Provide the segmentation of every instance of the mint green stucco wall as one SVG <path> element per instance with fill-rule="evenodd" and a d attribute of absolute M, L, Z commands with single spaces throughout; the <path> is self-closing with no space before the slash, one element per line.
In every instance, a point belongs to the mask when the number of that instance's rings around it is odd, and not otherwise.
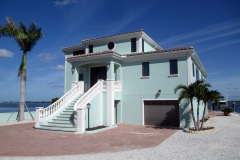
<path fill-rule="evenodd" d="M 178 84 L 182 84 L 187 85 L 187 66 L 186 57 L 181 57 L 183 58 L 178 58 L 178 71 L 179 75 L 175 77 L 169 77 L 170 73 L 169 72 L 169 59 L 161 59 L 157 60 L 145 61 L 143 62 L 150 62 L 150 79 L 142 79 L 142 62 L 134 62 L 126 63 L 122 64 L 122 110 L 123 120 L 122 118 L 123 123 L 128 123 L 141 125 L 143 121 L 143 117 L 142 102 L 143 99 L 162 99 L 160 100 L 169 99 L 173 99 L 177 100 L 179 95 L 174 94 L 173 90 Z M 158 90 L 161 90 L 161 94 L 158 96 L 157 94 Z"/>
<path fill-rule="evenodd" d="M 150 44 L 145 41 L 144 42 L 144 52 L 152 51 L 156 51 L 155 50 L 151 45 L 148 45 Z"/>
<path fill-rule="evenodd" d="M 114 51 L 120 54 L 124 54 L 131 53 L 131 40 L 129 39 L 130 40 L 118 41 L 113 41 L 115 44 L 115 46 L 113 50 Z M 94 49 L 93 47 L 93 52 L 100 52 L 104 51 L 109 50 L 107 44 L 108 46 L 108 42 L 100 44 L 97 44 L 93 45 Z"/>

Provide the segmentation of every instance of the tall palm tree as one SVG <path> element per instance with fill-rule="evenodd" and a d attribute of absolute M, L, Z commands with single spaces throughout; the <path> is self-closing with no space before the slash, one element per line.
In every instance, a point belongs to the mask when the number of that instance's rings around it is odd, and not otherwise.
<path fill-rule="evenodd" d="M 202 119 L 202 123 L 200 129 L 201 130 L 202 130 L 204 121 L 204 117 L 207 106 L 207 102 L 210 101 L 214 101 L 214 103 L 217 102 L 215 103 L 219 103 L 221 95 L 220 92 L 216 91 L 218 90 L 213 90 L 209 91 L 208 87 L 207 89 L 206 87 L 203 93 L 202 98 L 204 105 L 204 109 Z"/>
<path fill-rule="evenodd" d="M 206 81 L 201 80 L 197 80 L 197 81 L 193 83 L 194 89 L 194 94 L 197 99 L 197 130 L 199 130 L 200 126 L 199 127 L 200 123 L 199 110 L 199 106 L 203 96 L 204 96 L 204 92 L 207 88 L 211 86 L 210 84 L 205 82 Z"/>
<path fill-rule="evenodd" d="M 176 94 L 178 90 L 181 90 L 179 94 L 179 96 L 178 100 L 181 101 L 183 99 L 187 99 L 190 104 L 190 108 L 194 124 L 195 130 L 196 128 L 196 124 L 194 112 L 193 107 L 193 98 L 195 97 L 194 92 L 194 86 L 195 85 L 191 84 L 187 86 L 182 84 L 179 85 L 174 88 L 174 93 Z"/>
<path fill-rule="evenodd" d="M 7 22 L 8 23 L 0 27 L 0 36 L 6 36 L 14 38 L 19 46 L 21 51 L 23 52 L 22 59 L 19 69 L 18 74 L 19 77 L 21 77 L 20 96 L 20 101 L 19 112 L 18 121 L 24 120 L 24 109 L 26 93 L 26 76 L 27 78 L 26 69 L 27 53 L 31 51 L 34 46 L 36 45 L 37 41 L 43 37 L 43 35 L 41 32 L 41 28 L 37 28 L 36 24 L 35 23 L 31 23 L 29 27 L 30 28 L 26 28 L 24 24 L 21 21 L 18 26 L 12 21 L 10 17 L 6 17 Z"/>

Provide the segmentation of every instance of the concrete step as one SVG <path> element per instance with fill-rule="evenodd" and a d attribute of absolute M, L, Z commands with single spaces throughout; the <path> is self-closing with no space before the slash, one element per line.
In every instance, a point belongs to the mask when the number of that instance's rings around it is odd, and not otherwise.
<path fill-rule="evenodd" d="M 70 116 L 70 117 L 74 114 L 71 112 L 64 112 L 59 114 L 61 115 L 59 116 Z"/>
<path fill-rule="evenodd" d="M 77 131 L 77 129 L 75 128 L 66 128 L 56 127 L 52 127 L 40 126 L 39 128 L 35 128 L 35 129 L 40 130 L 50 131 L 61 132 L 66 132 L 71 133 L 72 132 L 73 133 Z"/>
<path fill-rule="evenodd" d="M 74 125 L 71 121 L 51 121 L 53 122 L 48 122 L 48 124 L 63 124 L 66 125 L 64 124 L 69 125 L 75 126 Z"/>
<path fill-rule="evenodd" d="M 47 127 L 60 128 L 74 128 L 74 125 L 72 124 L 55 124 L 47 123 L 49 124 L 39 125 L 42 127 Z"/>
<path fill-rule="evenodd" d="M 58 117 L 51 120 L 56 121 L 70 121 L 73 120 L 69 117 L 62 117 L 56 116 Z"/>
<path fill-rule="evenodd" d="M 62 122 L 62 123 L 66 122 L 70 123 L 68 122 L 73 122 L 73 119 L 65 118 L 55 118 L 51 120 L 54 122 Z"/>
<path fill-rule="evenodd" d="M 71 115 L 57 115 L 56 117 L 61 119 L 62 118 L 66 118 L 70 119 L 71 117 Z"/>

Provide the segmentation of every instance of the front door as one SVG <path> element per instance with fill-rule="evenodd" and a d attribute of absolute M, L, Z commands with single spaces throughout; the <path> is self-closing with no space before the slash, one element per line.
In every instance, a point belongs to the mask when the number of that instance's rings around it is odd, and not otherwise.
<path fill-rule="evenodd" d="M 106 80 L 107 76 L 107 70 L 106 66 L 102 66 L 100 67 L 92 67 L 91 69 L 91 73 L 90 77 L 91 75 L 90 80 L 91 78 L 90 83 L 91 87 L 100 79 Z"/>

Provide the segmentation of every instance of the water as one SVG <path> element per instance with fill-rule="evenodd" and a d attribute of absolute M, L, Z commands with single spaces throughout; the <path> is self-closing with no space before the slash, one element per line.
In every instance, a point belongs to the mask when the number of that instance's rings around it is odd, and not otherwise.
<path fill-rule="evenodd" d="M 235 102 L 235 112 L 236 112 L 240 113 L 240 101 L 228 101 L 227 105 L 225 106 L 232 107 L 233 107 L 233 102 Z M 221 107 L 216 106 L 215 109 L 215 111 L 221 111 Z M 210 107 L 210 102 L 209 105 Z"/>
<path fill-rule="evenodd" d="M 18 112 L 19 108 L 19 103 L 0 103 L 0 113 L 13 112 Z M 29 111 L 36 111 L 36 107 L 46 107 L 50 105 L 50 103 L 48 102 L 43 103 L 39 102 L 35 102 L 37 103 L 26 103 L 27 107 L 28 107 Z M 25 113 L 27 110 L 25 106 L 25 108 Z"/>

